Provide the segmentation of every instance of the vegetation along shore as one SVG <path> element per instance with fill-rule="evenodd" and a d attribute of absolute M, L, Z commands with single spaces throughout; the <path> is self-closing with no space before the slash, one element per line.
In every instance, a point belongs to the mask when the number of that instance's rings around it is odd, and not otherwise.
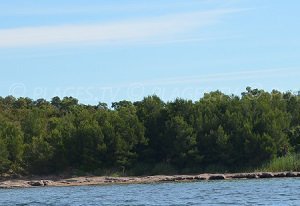
<path fill-rule="evenodd" d="M 107 181 L 103 176 L 151 176 L 151 181 L 160 175 L 214 173 L 257 172 L 269 172 L 300 171 L 300 159 L 298 154 L 300 150 L 300 95 L 295 93 L 274 91 L 270 92 L 248 88 L 240 95 L 227 95 L 217 91 L 206 94 L 197 101 L 179 99 L 169 102 L 165 102 L 155 95 L 146 97 L 142 100 L 134 102 L 126 101 L 114 102 L 110 108 L 104 103 L 93 105 L 80 104 L 77 99 L 70 97 L 60 98 L 55 96 L 50 102 L 43 99 L 33 100 L 28 98 L 0 97 L 0 173 L 2 177 L 15 177 L 37 175 L 55 175 L 65 173 L 80 176 L 88 175 L 101 176 L 101 183 Z M 146 182 L 147 177 L 143 177 L 131 181 Z M 225 175 L 225 179 L 230 177 Z"/>

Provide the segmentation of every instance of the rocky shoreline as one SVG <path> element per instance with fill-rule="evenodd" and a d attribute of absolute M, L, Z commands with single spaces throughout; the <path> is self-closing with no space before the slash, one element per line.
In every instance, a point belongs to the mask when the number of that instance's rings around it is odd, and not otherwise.
<path fill-rule="evenodd" d="M 42 178 L 25 178 L 6 180 L 0 180 L 0 189 L 22 188 L 43 187 L 50 187 L 48 186 L 56 187 L 71 186 L 98 185 L 121 184 L 145 184 L 149 183 L 170 182 L 182 182 L 203 181 L 222 180 L 245 179 L 273 178 L 283 178 L 300 177 L 300 172 L 258 172 L 256 173 L 241 173 L 219 174 L 210 174 L 188 175 L 174 175 L 170 176 L 162 175 L 153 176 L 137 177 L 110 177 L 100 176 L 102 177 L 94 176 L 77 177 L 69 178 L 50 177 Z"/>

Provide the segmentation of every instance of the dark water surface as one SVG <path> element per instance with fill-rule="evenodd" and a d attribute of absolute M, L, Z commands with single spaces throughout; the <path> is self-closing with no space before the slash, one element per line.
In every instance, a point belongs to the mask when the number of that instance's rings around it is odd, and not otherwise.
<path fill-rule="evenodd" d="M 127 185 L 93 186 L 69 187 L 52 187 L 24 189 L 0 189 L 0 205 L 6 206 L 13 205 L 70 205 L 74 206 L 85 205 L 107 205 L 138 206 L 147 205 L 151 206 L 158 205 L 219 205 L 291 205 L 300 206 L 300 178 L 285 178 L 280 179 L 267 179 L 245 180 L 197 182 L 191 183 L 173 183 L 151 184 Z"/>

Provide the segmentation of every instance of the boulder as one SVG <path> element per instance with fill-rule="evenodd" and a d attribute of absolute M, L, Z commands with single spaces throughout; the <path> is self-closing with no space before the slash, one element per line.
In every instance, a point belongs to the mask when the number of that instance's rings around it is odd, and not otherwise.
<path fill-rule="evenodd" d="M 174 176 L 174 180 L 177 181 L 181 181 L 185 180 L 185 177 L 181 176 Z"/>
<path fill-rule="evenodd" d="M 26 183 L 29 184 L 31 186 L 38 187 L 45 186 L 43 181 L 42 180 L 38 181 L 30 181 Z"/>
<path fill-rule="evenodd" d="M 253 173 L 247 173 L 246 176 L 247 179 L 251 179 L 258 178 L 257 174 Z"/>
<path fill-rule="evenodd" d="M 184 178 L 188 181 L 192 181 L 196 178 L 193 176 L 187 176 Z"/>
<path fill-rule="evenodd" d="M 286 177 L 297 177 L 297 173 L 293 172 L 287 172 L 286 175 Z"/>
<path fill-rule="evenodd" d="M 209 176 L 208 180 L 224 180 L 225 178 L 225 176 L 220 174 L 221 175 L 213 175 Z"/>
<path fill-rule="evenodd" d="M 284 172 L 279 172 L 277 173 L 273 173 L 274 177 L 279 178 L 286 177 L 286 173 Z"/>
<path fill-rule="evenodd" d="M 207 180 L 209 178 L 199 175 L 197 177 L 196 175 L 194 179 L 197 180 Z"/>
<path fill-rule="evenodd" d="M 174 177 L 166 177 L 162 180 L 165 181 L 169 181 L 167 182 L 175 181 L 176 178 Z"/>
<path fill-rule="evenodd" d="M 236 174 L 235 174 L 228 176 L 228 178 L 239 179 L 252 179 L 257 178 L 257 175 L 254 173 L 238 173 Z"/>
<path fill-rule="evenodd" d="M 271 173 L 263 172 L 264 173 L 259 173 L 257 176 L 260 178 L 272 178 L 275 176 Z"/>
<path fill-rule="evenodd" d="M 50 180 L 42 180 L 42 181 L 44 185 L 45 186 L 49 186 L 53 185 L 54 182 Z"/>

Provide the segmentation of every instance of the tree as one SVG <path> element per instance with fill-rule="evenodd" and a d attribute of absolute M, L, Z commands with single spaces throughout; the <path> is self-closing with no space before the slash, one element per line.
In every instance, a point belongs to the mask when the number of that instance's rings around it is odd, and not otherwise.
<path fill-rule="evenodd" d="M 170 120 L 166 122 L 166 132 L 165 136 L 166 140 L 165 147 L 167 156 L 167 160 L 169 160 L 175 165 L 180 168 L 184 168 L 188 166 L 192 166 L 198 163 L 201 158 L 198 154 L 197 148 L 196 135 L 192 127 L 185 122 L 184 118 L 180 116 L 174 116 Z"/>
<path fill-rule="evenodd" d="M 124 101 L 117 102 L 113 102 L 112 104 L 112 108 L 116 110 L 118 110 L 125 107 L 131 107 L 133 105 L 130 101 L 122 100 Z"/>
<path fill-rule="evenodd" d="M 51 161 L 53 156 L 53 152 L 54 148 L 47 142 L 46 142 L 44 138 L 40 137 L 33 137 L 31 143 L 25 145 L 25 149 L 24 156 L 26 166 L 28 170 L 32 173 L 38 174 L 42 174 L 46 173 L 53 172 L 53 168 L 51 166 Z"/>
<path fill-rule="evenodd" d="M 293 150 L 298 153 L 300 152 L 300 125 L 298 126 L 293 127 L 289 130 L 288 134 L 290 143 L 293 147 Z"/>
<path fill-rule="evenodd" d="M 3 173 L 8 171 L 10 167 L 10 162 L 8 158 L 9 154 L 7 150 L 7 147 L 4 140 L 0 138 L 0 173 Z"/>
<path fill-rule="evenodd" d="M 22 161 L 23 149 L 23 135 L 19 127 L 14 124 L 10 122 L 7 122 L 4 118 L 0 118 L 1 119 L 0 124 L 0 136 L 1 146 L 0 146 L 3 150 L 1 154 L 2 158 L 2 163 L 6 168 L 8 164 L 10 168 L 14 170 L 19 170 L 17 169 L 21 167 Z"/>
<path fill-rule="evenodd" d="M 73 139 L 72 144 L 74 144 L 73 157 L 76 157 L 72 160 L 75 162 L 82 168 L 86 170 L 90 170 L 102 167 L 103 155 L 106 151 L 106 145 L 104 142 L 104 136 L 101 128 L 96 120 L 93 115 L 84 112 L 79 113 L 77 117 L 78 118 L 77 129 L 75 136 Z"/>
<path fill-rule="evenodd" d="M 62 99 L 55 97 L 50 102 L 44 99 L 32 100 L 28 98 L 0 97 L 0 172 L 26 172 L 30 174 L 36 174 L 69 171 L 73 169 L 78 169 L 90 172 L 96 170 L 108 170 L 131 171 L 142 164 L 151 174 L 151 168 L 159 168 L 155 165 L 162 165 L 182 171 L 204 171 L 212 168 L 233 171 L 249 167 L 257 167 L 275 157 L 283 156 L 288 153 L 300 151 L 300 95 L 289 92 L 283 93 L 276 90 L 269 92 L 248 87 L 240 96 L 224 94 L 218 91 L 208 93 L 195 102 L 178 98 L 173 101 L 164 103 L 157 95 L 147 96 L 141 101 L 134 102 L 126 101 L 114 102 L 110 109 L 104 102 L 94 106 L 81 104 L 74 97 L 66 97 Z"/>
<path fill-rule="evenodd" d="M 116 110 L 111 116 L 110 123 L 113 127 L 113 133 L 111 137 L 106 136 L 106 140 L 108 140 L 108 146 L 107 144 L 108 151 L 112 156 L 116 166 L 124 167 L 128 167 L 134 163 L 138 156 L 137 155 L 136 150 L 139 145 L 143 145 L 147 143 L 147 141 L 144 136 L 144 128 L 142 124 L 137 117 L 135 108 L 132 106 L 124 107 L 119 107 L 117 112 Z"/>
<path fill-rule="evenodd" d="M 143 124 L 145 128 L 145 137 L 149 143 L 142 148 L 141 147 L 140 155 L 141 161 L 146 162 L 154 163 L 159 162 L 166 158 L 163 152 L 165 146 L 164 145 L 162 136 L 165 130 L 165 123 L 167 119 L 167 114 L 164 102 L 158 97 L 158 96 L 155 95 L 146 97 L 141 101 L 135 103 L 136 113 L 139 119 Z"/>

